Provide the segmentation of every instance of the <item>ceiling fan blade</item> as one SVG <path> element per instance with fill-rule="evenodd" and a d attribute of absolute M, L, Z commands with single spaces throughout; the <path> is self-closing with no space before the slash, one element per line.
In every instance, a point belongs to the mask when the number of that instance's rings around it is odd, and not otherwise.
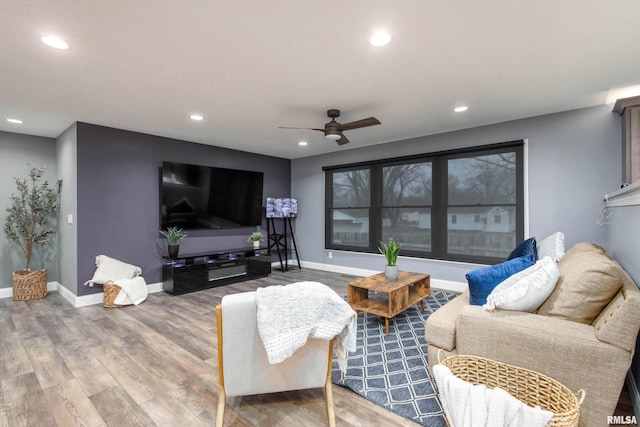
<path fill-rule="evenodd" d="M 342 132 L 340 132 L 340 134 L 341 138 L 337 140 L 336 141 L 338 145 L 344 145 L 350 142 Z"/>
<path fill-rule="evenodd" d="M 340 131 L 348 130 L 366 127 L 381 124 L 379 120 L 374 117 L 367 118 L 348 123 L 339 125 Z"/>
<path fill-rule="evenodd" d="M 284 129 L 299 129 L 308 130 L 312 130 L 324 132 L 326 131 L 323 129 L 316 128 L 298 127 L 290 127 L 280 126 L 277 128 Z"/>

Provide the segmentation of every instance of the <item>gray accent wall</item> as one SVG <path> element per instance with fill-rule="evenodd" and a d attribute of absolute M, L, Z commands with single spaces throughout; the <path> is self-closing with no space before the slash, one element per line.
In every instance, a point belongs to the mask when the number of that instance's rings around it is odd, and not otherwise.
<path fill-rule="evenodd" d="M 383 270 L 384 261 L 381 255 L 324 250 L 324 174 L 322 167 L 441 151 L 523 139 L 528 140 L 528 151 L 529 235 L 542 238 L 556 231 L 564 232 L 567 248 L 578 242 L 590 241 L 606 246 L 606 229 L 597 224 L 603 196 L 620 186 L 621 128 L 620 117 L 611 112 L 611 106 L 599 106 L 501 123 L 492 125 L 376 145 L 364 148 L 339 151 L 330 154 L 292 160 L 292 196 L 299 199 L 299 215 L 295 222 L 297 244 L 303 260 L 328 266 L 340 266 L 379 271 Z M 478 265 L 463 263 L 400 257 L 398 264 L 404 269 L 431 274 L 434 279 L 466 283 L 465 274 Z M 357 138 L 357 131 L 353 131 L 352 139 Z"/>
<path fill-rule="evenodd" d="M 28 164 L 35 166 L 46 166 L 45 178 L 52 184 L 57 180 L 55 139 L 49 138 L 5 132 L 0 132 L 0 217 L 2 226 L 6 215 L 6 210 L 10 204 L 9 195 L 17 191 L 14 178 L 27 178 L 30 168 Z M 12 284 L 12 271 L 25 268 L 25 259 L 15 242 L 9 240 L 4 232 L 0 230 L 0 288 L 10 288 Z M 49 282 L 58 280 L 58 261 L 56 251 L 57 238 L 53 235 L 52 244 L 45 247 L 39 246 L 34 249 L 30 266 L 32 270 L 47 268 Z"/>
<path fill-rule="evenodd" d="M 290 160 L 255 154 L 83 123 L 77 123 L 77 296 L 86 295 L 103 291 L 101 286 L 90 288 L 82 284 L 92 277 L 95 268 L 94 261 L 97 255 L 103 254 L 141 267 L 147 284 L 161 282 L 162 255 L 166 253 L 165 240 L 159 236 L 161 166 L 163 161 L 168 161 L 264 172 L 264 196 L 285 196 L 290 194 Z M 181 242 L 181 251 L 192 252 L 248 247 L 246 240 L 253 228 L 194 232 Z"/>

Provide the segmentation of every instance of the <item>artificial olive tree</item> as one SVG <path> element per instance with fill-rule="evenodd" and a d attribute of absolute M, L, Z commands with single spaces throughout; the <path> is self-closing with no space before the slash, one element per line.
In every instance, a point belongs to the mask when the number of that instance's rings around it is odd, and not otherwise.
<path fill-rule="evenodd" d="M 9 196 L 12 202 L 7 210 L 8 214 L 5 220 L 3 229 L 10 239 L 16 242 L 26 259 L 26 265 L 25 270 L 29 271 L 30 262 L 33 249 L 37 245 L 43 245 L 49 242 L 49 236 L 55 232 L 53 220 L 60 204 L 60 197 L 62 185 L 62 180 L 58 180 L 55 186 L 49 185 L 48 181 L 41 182 L 46 167 L 31 167 L 28 179 L 14 178 L 17 186 L 17 193 Z"/>

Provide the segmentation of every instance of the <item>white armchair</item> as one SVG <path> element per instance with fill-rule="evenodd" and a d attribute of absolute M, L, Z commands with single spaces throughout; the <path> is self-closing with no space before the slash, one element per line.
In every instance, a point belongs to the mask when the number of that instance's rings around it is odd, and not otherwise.
<path fill-rule="evenodd" d="M 271 365 L 258 331 L 255 291 L 224 296 L 220 304 L 216 308 L 218 351 L 219 386 L 216 427 L 223 427 L 226 396 L 237 396 L 261 394 L 323 387 L 326 400 L 328 424 L 335 427 L 335 415 L 331 379 L 331 370 L 333 347 L 333 341 L 309 339 L 305 345 L 283 362 Z"/>

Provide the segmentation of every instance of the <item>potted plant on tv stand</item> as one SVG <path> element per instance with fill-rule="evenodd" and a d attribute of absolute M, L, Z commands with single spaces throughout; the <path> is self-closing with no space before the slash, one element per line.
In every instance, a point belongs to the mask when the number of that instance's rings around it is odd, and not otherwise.
<path fill-rule="evenodd" d="M 53 221 L 60 205 L 60 197 L 62 185 L 62 181 L 58 180 L 55 186 L 50 186 L 48 182 L 39 183 L 44 174 L 45 167 L 31 167 L 29 174 L 29 180 L 15 178 L 18 194 L 10 194 L 11 204 L 7 209 L 8 213 L 3 228 L 10 239 L 16 242 L 26 261 L 25 269 L 14 271 L 12 276 L 13 300 L 29 300 L 41 298 L 47 295 L 47 270 L 43 269 L 31 272 L 30 267 L 33 250 L 35 246 L 49 244 L 49 236 L 55 232 Z"/>
<path fill-rule="evenodd" d="M 182 239 L 187 235 L 185 231 L 181 228 L 177 227 L 168 227 L 167 229 L 159 231 L 161 232 L 159 233 L 166 237 L 168 244 L 168 251 L 169 257 L 173 260 L 177 259 L 179 251 L 179 244 Z"/>
<path fill-rule="evenodd" d="M 249 237 L 247 241 L 252 243 L 254 249 L 258 249 L 260 246 L 260 241 L 264 240 L 263 239 L 263 235 L 262 232 L 257 231 L 252 233 Z"/>
<path fill-rule="evenodd" d="M 401 245 L 397 245 L 393 238 L 389 238 L 389 244 L 380 241 L 379 252 L 385 256 L 386 260 L 386 264 L 384 273 L 386 278 L 390 280 L 397 280 L 399 273 L 399 269 L 397 265 L 397 259 L 399 252 L 401 248 Z"/>

